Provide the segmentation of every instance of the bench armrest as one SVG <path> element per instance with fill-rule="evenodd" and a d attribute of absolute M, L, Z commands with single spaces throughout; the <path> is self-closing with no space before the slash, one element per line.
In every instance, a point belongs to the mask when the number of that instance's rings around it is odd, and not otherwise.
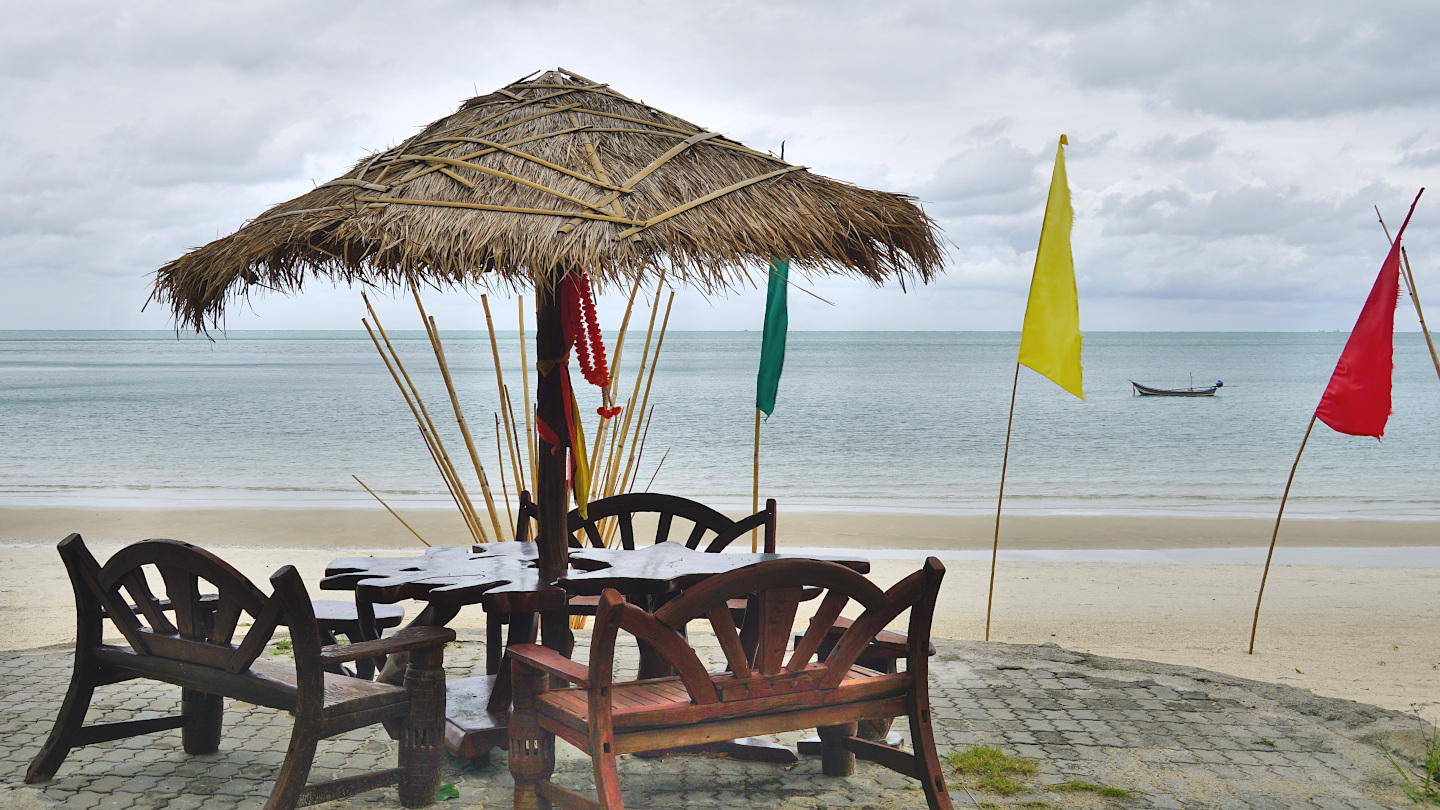
<path fill-rule="evenodd" d="M 583 687 L 588 687 L 589 680 L 587 668 L 563 656 L 555 650 L 536 644 L 513 645 L 505 652 L 511 659 L 560 678 L 570 683 Z"/>
<path fill-rule="evenodd" d="M 455 639 L 455 632 L 450 627 L 417 626 L 401 629 L 387 638 L 350 644 L 325 646 L 321 648 L 320 655 L 323 662 L 342 663 L 417 649 L 442 645 Z"/>

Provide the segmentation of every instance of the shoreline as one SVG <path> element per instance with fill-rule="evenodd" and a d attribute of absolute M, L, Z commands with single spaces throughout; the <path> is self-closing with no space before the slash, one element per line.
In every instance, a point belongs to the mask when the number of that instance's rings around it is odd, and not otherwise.
<path fill-rule="evenodd" d="M 170 537 L 216 547 L 316 548 L 398 550 L 424 547 L 418 539 L 382 508 L 247 507 L 243 508 L 173 507 L 0 507 L 0 544 L 53 544 L 72 532 L 80 532 L 89 542 L 126 543 L 153 537 Z M 1077 515 L 1036 516 L 1007 514 L 1001 518 L 1000 543 L 1004 551 L 1239 549 L 1269 546 L 1274 518 Z M 990 551 L 994 541 L 994 516 L 785 510 L 779 512 L 778 540 L 782 548 L 906 549 L 953 551 Z M 1325 518 L 1293 516 L 1282 522 L 1279 543 L 1286 548 L 1440 547 L 1440 520 Z M 433 545 L 468 545 L 471 539 L 455 509 L 400 509 L 405 520 Z M 502 510 L 502 526 L 509 528 Z"/>

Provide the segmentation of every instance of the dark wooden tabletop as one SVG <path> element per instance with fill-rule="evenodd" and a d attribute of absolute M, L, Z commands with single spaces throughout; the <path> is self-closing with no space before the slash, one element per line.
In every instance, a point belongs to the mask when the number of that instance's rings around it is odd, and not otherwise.
<path fill-rule="evenodd" d="M 326 590 L 355 590 L 360 597 L 376 603 L 393 603 L 405 599 L 415 599 L 455 608 L 466 605 L 484 604 L 488 610 L 504 612 L 531 612 L 565 608 L 567 594 L 535 566 L 538 555 L 534 542 L 504 542 L 470 547 L 438 547 L 429 549 L 422 557 L 353 557 L 334 560 L 328 565 L 320 587 Z"/>
<path fill-rule="evenodd" d="M 631 550 L 619 549 L 573 549 L 569 552 L 573 571 L 557 582 L 569 592 L 584 595 L 597 595 L 609 587 L 627 594 L 662 594 L 683 590 L 713 575 L 725 573 L 769 560 L 817 559 L 839 563 L 859 573 L 869 573 L 869 561 L 862 558 L 836 556 L 752 553 L 709 553 L 688 548 L 680 543 L 666 542 Z"/>

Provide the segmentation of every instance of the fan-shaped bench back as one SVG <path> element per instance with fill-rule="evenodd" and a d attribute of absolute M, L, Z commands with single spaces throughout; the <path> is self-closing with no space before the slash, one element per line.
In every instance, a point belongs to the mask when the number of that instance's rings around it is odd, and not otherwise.
<path fill-rule="evenodd" d="M 608 589 L 601 598 L 592 643 L 590 684 L 610 683 L 616 634 L 623 629 L 655 648 L 676 670 L 694 702 L 702 704 L 796 689 L 802 678 L 808 688 L 833 689 L 847 675 L 864 649 L 885 626 L 906 610 L 911 610 L 910 635 L 919 652 L 912 651 L 911 664 L 923 670 L 933 609 L 945 568 L 932 556 L 923 567 L 885 592 L 856 572 L 836 563 L 810 560 L 774 560 L 713 577 L 692 588 L 652 614 L 624 600 L 618 592 Z M 712 677 L 682 634 L 688 621 L 707 618 L 726 657 L 730 680 Z M 821 662 L 812 661 L 834 622 L 852 600 L 864 610 Z M 816 595 L 817 590 L 824 595 L 815 615 L 787 661 L 785 655 L 799 603 Z M 757 639 L 746 645 L 727 603 L 738 596 L 749 598 L 746 622 Z"/>
<path fill-rule="evenodd" d="M 257 658 L 279 624 L 285 621 L 285 599 L 280 592 L 268 597 L 235 568 L 213 554 L 186 542 L 160 539 L 143 541 L 122 549 L 100 568 L 77 535 L 61 543 L 60 551 L 76 584 L 77 594 L 84 587 L 137 653 L 242 673 Z M 242 614 L 249 614 L 254 623 L 238 645 L 233 643 Z M 163 584 L 165 597 L 160 599 L 150 587 L 155 580 Z"/>

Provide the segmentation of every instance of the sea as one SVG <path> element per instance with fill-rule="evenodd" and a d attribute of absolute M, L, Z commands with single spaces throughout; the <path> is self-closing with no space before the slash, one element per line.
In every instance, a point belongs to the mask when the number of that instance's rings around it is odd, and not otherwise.
<path fill-rule="evenodd" d="M 169 331 L 0 331 L 0 506 L 227 507 L 265 506 L 377 508 L 356 477 L 395 506 L 446 507 L 450 499 L 393 378 L 364 331 L 233 331 L 208 338 Z M 1222 517 L 1273 516 L 1308 422 L 1348 335 L 1341 333 L 1091 333 L 1084 335 L 1085 401 L 1025 368 L 1019 374 L 1005 493 L 1006 514 Z M 776 408 L 760 429 L 760 489 L 785 509 L 990 514 L 996 506 L 1019 336 L 1017 332 L 791 332 Z M 750 505 L 759 332 L 671 332 L 663 337 L 649 394 L 644 449 L 633 471 L 634 488 L 676 493 L 734 510 Z M 1339 435 L 1318 422 L 1298 469 L 1286 514 L 1295 517 L 1440 520 L 1440 383 L 1421 334 L 1395 335 L 1394 408 L 1383 440 Z M 495 423 L 499 399 L 491 341 L 485 332 L 445 332 L 442 342 L 462 408 L 493 486 L 499 478 Z M 389 335 L 457 463 L 474 480 L 449 398 L 423 331 Z M 501 370 L 518 416 L 524 408 L 519 337 L 511 331 L 497 336 Z M 1177 399 L 1134 396 L 1129 380 L 1162 388 L 1225 384 L 1214 398 Z M 645 335 L 631 333 L 618 363 L 623 397 L 633 391 Z M 596 389 L 573 375 L 589 432 L 595 430 Z"/>

